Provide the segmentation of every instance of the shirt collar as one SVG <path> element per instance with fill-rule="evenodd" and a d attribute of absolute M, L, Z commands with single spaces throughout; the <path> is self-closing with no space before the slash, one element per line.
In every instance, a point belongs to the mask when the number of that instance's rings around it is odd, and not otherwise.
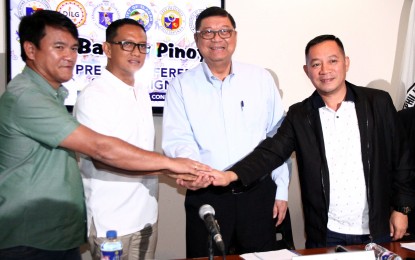
<path fill-rule="evenodd" d="M 209 67 L 204 60 L 201 64 L 202 68 L 207 80 L 211 83 L 213 84 L 215 80 L 217 81 L 218 79 L 214 76 L 209 68 Z M 231 68 L 229 76 L 232 77 L 235 75 L 235 69 L 234 64 L 232 61 Z"/>
<path fill-rule="evenodd" d="M 108 84 L 111 88 L 115 88 L 125 90 L 132 90 L 135 86 L 128 85 L 119 78 L 117 77 L 111 72 L 105 68 L 102 72 L 101 76 L 105 78 L 105 79 L 109 81 Z"/>
<path fill-rule="evenodd" d="M 311 97 L 313 106 L 316 109 L 318 109 L 326 106 L 323 100 L 316 90 L 314 91 Z M 347 81 L 346 84 L 346 96 L 344 101 L 348 101 L 353 102 L 355 103 L 356 97 L 354 93 L 350 87 L 349 88 Z"/>

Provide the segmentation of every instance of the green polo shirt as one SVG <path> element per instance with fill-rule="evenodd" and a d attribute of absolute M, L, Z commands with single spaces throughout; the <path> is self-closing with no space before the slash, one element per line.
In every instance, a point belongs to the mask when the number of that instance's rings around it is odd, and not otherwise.
<path fill-rule="evenodd" d="M 63 250 L 77 247 L 85 242 L 86 235 L 85 212 L 82 181 L 74 152 L 59 147 L 60 143 L 80 125 L 66 110 L 63 101 L 67 94 L 66 88 L 60 87 L 57 92 L 42 77 L 26 66 L 23 72 L 14 78 L 8 85 L 6 91 L 0 98 L 0 249 L 18 246 L 28 246 L 48 250 Z"/>

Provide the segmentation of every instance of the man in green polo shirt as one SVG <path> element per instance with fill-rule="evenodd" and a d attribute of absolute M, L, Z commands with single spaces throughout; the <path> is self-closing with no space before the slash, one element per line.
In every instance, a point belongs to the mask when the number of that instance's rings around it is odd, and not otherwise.
<path fill-rule="evenodd" d="M 68 92 L 61 84 L 71 79 L 77 57 L 78 43 L 78 33 L 76 27 L 69 18 L 55 11 L 42 10 L 21 20 L 19 30 L 22 58 L 26 63 L 24 70 L 9 83 L 6 91 L 0 99 L 0 259 L 66 259 L 71 260 L 80 259 L 79 246 L 85 242 L 85 211 L 82 182 L 76 159 L 75 152 L 83 153 L 105 164 L 124 169 L 131 174 L 168 174 L 172 177 L 195 179 L 211 168 L 197 162 L 186 159 L 173 159 L 135 147 L 118 139 L 99 134 L 81 125 L 67 112 L 63 102 Z"/>

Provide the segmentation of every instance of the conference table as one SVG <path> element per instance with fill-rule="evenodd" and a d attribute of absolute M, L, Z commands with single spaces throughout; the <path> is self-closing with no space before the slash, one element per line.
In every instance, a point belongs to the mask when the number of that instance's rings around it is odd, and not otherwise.
<path fill-rule="evenodd" d="M 408 242 L 392 242 L 390 243 L 385 243 L 380 245 L 397 254 L 401 256 L 403 260 L 407 259 L 408 260 L 415 260 L 415 251 L 414 251 L 401 247 L 400 243 L 410 243 Z M 310 255 L 330 253 L 335 253 L 335 247 L 329 247 L 327 248 L 304 249 L 298 249 L 294 251 L 301 255 Z M 354 245 L 352 246 L 345 246 L 346 249 L 350 251 L 359 251 L 364 250 L 365 245 Z M 227 255 L 225 260 L 244 260 L 238 255 Z M 213 260 L 220 260 L 223 258 L 220 256 L 215 256 Z M 189 258 L 192 259 L 205 260 L 209 258 Z"/>

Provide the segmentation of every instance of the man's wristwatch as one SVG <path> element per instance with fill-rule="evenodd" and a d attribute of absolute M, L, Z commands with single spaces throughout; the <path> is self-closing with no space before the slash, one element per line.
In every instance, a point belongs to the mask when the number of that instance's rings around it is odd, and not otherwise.
<path fill-rule="evenodd" d="M 408 215 L 411 211 L 412 210 L 411 207 L 407 206 L 398 206 L 400 207 L 395 206 L 392 208 L 396 211 L 400 212 L 405 215 Z"/>

